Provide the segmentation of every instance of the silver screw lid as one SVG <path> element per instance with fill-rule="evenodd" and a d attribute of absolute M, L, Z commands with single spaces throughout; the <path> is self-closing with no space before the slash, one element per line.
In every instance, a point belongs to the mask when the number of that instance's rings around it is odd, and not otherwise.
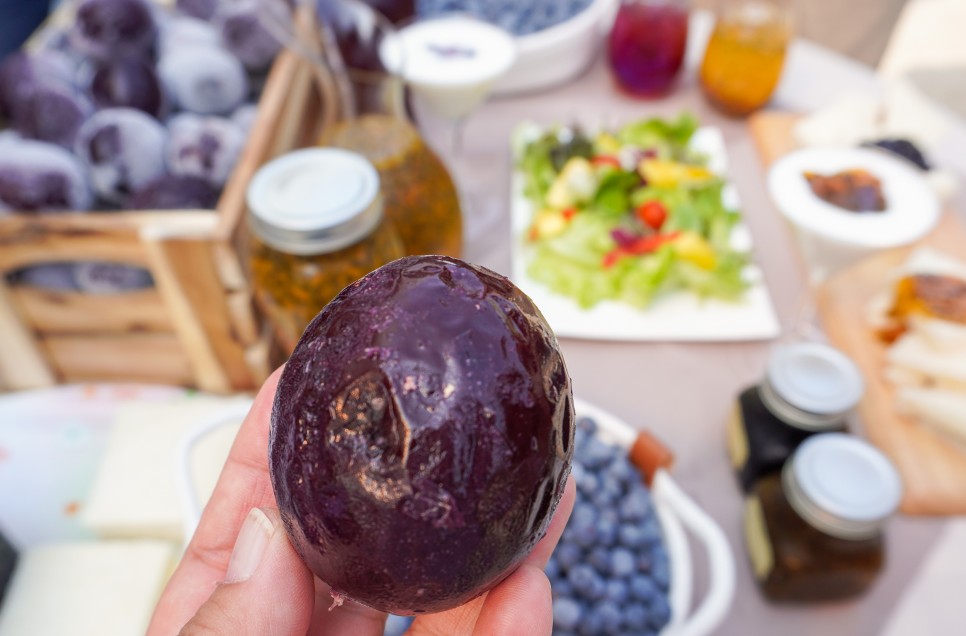
<path fill-rule="evenodd" d="M 789 503 L 802 518 L 814 527 L 830 535 L 847 539 L 859 539 L 870 538 L 879 532 L 887 519 L 898 509 L 902 494 L 902 483 L 898 472 L 890 460 L 873 446 L 853 436 L 841 433 L 827 433 L 813 436 L 807 439 L 784 466 L 782 476 L 783 484 Z"/>
<path fill-rule="evenodd" d="M 765 383 L 767 391 L 778 397 L 796 410 L 791 414 L 798 417 L 806 428 L 811 427 L 809 420 L 814 420 L 814 429 L 822 428 L 822 423 L 840 418 L 858 403 L 864 391 L 864 383 L 861 373 L 853 362 L 837 349 L 820 343 L 797 343 L 776 347 L 773 351 L 768 364 Z"/>
<path fill-rule="evenodd" d="M 379 176 L 372 164 L 359 154 L 336 148 L 309 148 L 288 153 L 266 164 L 254 176 L 247 190 L 250 228 L 256 236 L 270 246 L 281 251 L 302 255 L 332 252 L 362 240 L 375 229 L 383 215 Z"/>

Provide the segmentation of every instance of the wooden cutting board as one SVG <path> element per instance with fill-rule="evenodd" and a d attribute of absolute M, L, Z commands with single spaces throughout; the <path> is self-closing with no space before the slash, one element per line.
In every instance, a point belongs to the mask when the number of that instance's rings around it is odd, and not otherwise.
<path fill-rule="evenodd" d="M 859 410 L 866 437 L 893 459 L 903 477 L 904 493 L 901 510 L 908 514 L 937 515 L 966 514 L 966 454 L 940 435 L 897 413 L 892 387 L 883 377 L 886 347 L 876 338 L 867 321 L 869 302 L 889 287 L 890 276 L 916 246 L 927 245 L 954 256 L 966 255 L 966 228 L 952 211 L 946 210 L 934 231 L 915 246 L 876 254 L 835 275 L 815 291 L 819 315 L 830 341 L 849 355 L 862 370 L 867 386 Z M 790 113 L 765 111 L 750 117 L 748 124 L 766 169 L 777 159 L 796 148 L 792 130 L 798 116 Z"/>

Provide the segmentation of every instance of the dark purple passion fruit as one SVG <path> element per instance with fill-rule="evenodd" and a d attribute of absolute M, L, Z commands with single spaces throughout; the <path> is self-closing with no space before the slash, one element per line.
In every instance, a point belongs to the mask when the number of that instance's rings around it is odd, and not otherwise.
<path fill-rule="evenodd" d="M 573 455 L 574 421 L 571 383 L 555 337 L 533 302 L 505 278 L 483 268 L 443 256 L 417 256 L 393 261 L 344 289 L 307 327 L 280 379 L 273 409 L 269 456 L 274 491 L 291 540 L 310 569 L 339 595 L 395 615 L 441 611 L 464 603 L 494 586 L 514 570 L 543 536 L 563 491 Z"/>

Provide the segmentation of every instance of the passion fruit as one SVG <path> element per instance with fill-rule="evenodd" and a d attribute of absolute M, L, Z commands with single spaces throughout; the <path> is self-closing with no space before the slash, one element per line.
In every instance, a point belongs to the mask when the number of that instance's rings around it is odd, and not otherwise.
<path fill-rule="evenodd" d="M 544 534 L 565 487 L 573 453 L 574 417 L 571 382 L 554 334 L 535 305 L 507 279 L 484 268 L 444 256 L 416 256 L 393 261 L 345 288 L 307 327 L 280 378 L 273 409 L 269 456 L 273 487 L 289 537 L 308 567 L 332 588 L 333 595 L 396 614 L 435 612 L 459 606 L 496 585 L 517 567 Z"/>

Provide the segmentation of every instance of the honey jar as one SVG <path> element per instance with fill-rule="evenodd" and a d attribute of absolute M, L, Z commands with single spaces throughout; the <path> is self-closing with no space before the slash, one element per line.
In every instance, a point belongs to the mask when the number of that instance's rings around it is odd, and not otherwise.
<path fill-rule="evenodd" d="M 861 374 L 853 362 L 837 349 L 820 343 L 795 343 L 776 347 L 770 356 L 765 377 L 760 383 L 743 391 L 738 397 L 727 426 L 727 447 L 742 490 L 747 493 L 758 478 L 780 470 L 787 459 L 804 440 L 817 433 L 846 431 L 846 417 L 862 396 L 864 385 Z"/>
<path fill-rule="evenodd" d="M 269 319 L 285 354 L 291 353 L 304 329 L 316 314 L 346 286 L 373 270 L 404 255 L 402 243 L 391 222 L 384 216 L 379 176 L 372 164 L 356 153 L 334 148 L 310 148 L 289 153 L 268 163 L 255 174 L 247 191 L 250 271 L 257 302 Z"/>
<path fill-rule="evenodd" d="M 845 599 L 859 595 L 873 583 L 883 566 L 885 558 L 884 525 L 900 504 L 902 488 L 900 477 L 891 462 L 877 449 L 853 436 L 840 433 L 815 435 L 802 444 L 780 472 L 771 474 L 757 481 L 746 498 L 744 519 L 746 546 L 754 575 L 766 597 L 778 601 L 813 602 Z"/>

